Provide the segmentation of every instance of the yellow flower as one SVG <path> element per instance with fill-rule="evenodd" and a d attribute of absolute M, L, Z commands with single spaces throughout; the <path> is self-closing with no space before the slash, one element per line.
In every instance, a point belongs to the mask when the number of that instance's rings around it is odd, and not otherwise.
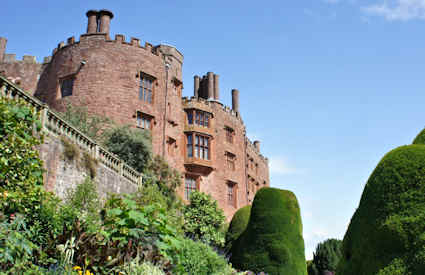
<path fill-rule="evenodd" d="M 81 275 L 83 275 L 83 272 L 80 270 L 78 270 L 78 274 Z"/>
<path fill-rule="evenodd" d="M 72 268 L 75 270 L 81 270 L 81 267 L 80 266 L 76 266 Z"/>

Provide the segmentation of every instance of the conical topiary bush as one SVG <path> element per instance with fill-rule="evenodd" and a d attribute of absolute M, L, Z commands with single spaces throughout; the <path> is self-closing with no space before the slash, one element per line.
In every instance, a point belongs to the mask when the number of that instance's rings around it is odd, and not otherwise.
<path fill-rule="evenodd" d="M 300 210 L 296 196 L 292 192 L 273 188 L 261 188 L 256 195 L 251 210 L 250 220 L 246 229 L 235 242 L 231 250 L 231 256 L 230 260 L 235 268 L 257 272 L 263 271 L 272 275 L 307 275 L 304 246 L 304 241 L 302 235 L 302 226 L 300 214 Z"/>

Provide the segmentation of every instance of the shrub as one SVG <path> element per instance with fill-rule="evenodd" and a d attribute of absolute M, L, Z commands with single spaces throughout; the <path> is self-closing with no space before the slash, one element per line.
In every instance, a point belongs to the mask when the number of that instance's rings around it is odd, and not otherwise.
<path fill-rule="evenodd" d="M 105 145 L 107 149 L 118 156 L 123 160 L 129 165 L 139 172 L 143 172 L 148 165 L 151 159 L 152 151 L 151 137 L 149 132 L 144 130 L 131 128 L 128 126 L 124 126 L 109 130 L 105 132 Z"/>
<path fill-rule="evenodd" d="M 97 169 L 98 161 L 89 154 L 90 153 L 84 152 L 82 161 L 84 166 L 87 170 L 89 173 L 91 179 L 93 179 L 96 177 L 97 173 Z"/>
<path fill-rule="evenodd" d="M 123 265 L 114 270 L 117 274 L 128 275 L 165 275 L 165 273 L 157 266 L 156 266 L 149 262 L 145 262 L 141 261 L 138 257 L 133 260 Z"/>
<path fill-rule="evenodd" d="M 216 201 L 209 195 L 199 192 L 193 192 L 190 196 L 190 202 L 184 209 L 184 218 L 185 222 L 184 227 L 185 234 L 193 240 L 197 240 L 219 247 L 224 247 L 224 232 L 221 230 L 224 225 L 225 217 L 222 210 L 218 206 Z"/>
<path fill-rule="evenodd" d="M 346 275 L 355 274 L 376 274 L 381 270 L 383 274 L 389 274 L 390 270 L 400 269 L 413 274 L 425 274 L 425 235 L 424 231 L 425 217 L 425 145 L 409 145 L 397 148 L 386 154 L 379 163 L 368 180 L 363 192 L 359 205 L 351 220 L 343 241 L 343 256 L 338 266 L 337 273 Z"/>
<path fill-rule="evenodd" d="M 263 271 L 270 274 L 280 274 L 305 275 L 307 271 L 304 250 L 304 243 L 302 235 L 302 228 L 299 205 L 295 196 L 292 192 L 273 188 L 262 188 L 257 192 L 252 205 L 250 219 L 246 229 L 235 242 L 231 250 L 232 254 L 230 260 L 235 267 L 239 269 L 257 272 Z"/>
<path fill-rule="evenodd" d="M 94 115 L 89 115 L 87 107 L 83 107 L 73 106 L 68 102 L 65 112 L 61 113 L 60 112 L 60 116 L 73 126 L 80 130 L 84 134 L 93 139 L 100 142 L 103 140 L 103 129 L 110 128 L 112 124 L 111 120 L 105 117 Z"/>
<path fill-rule="evenodd" d="M 228 229 L 226 233 L 226 250 L 229 252 L 233 244 L 245 230 L 248 224 L 251 211 L 251 205 L 247 205 L 247 206 L 240 208 L 234 215 L 232 219 Z"/>
<path fill-rule="evenodd" d="M 342 241 L 335 239 L 329 239 L 318 244 L 315 251 L 313 254 L 312 266 L 313 264 L 315 269 L 316 268 L 318 275 L 323 273 L 326 271 L 335 272 L 339 262 L 342 256 Z"/>
<path fill-rule="evenodd" d="M 425 129 L 423 129 L 415 138 L 413 142 L 413 144 L 425 144 Z"/>
<path fill-rule="evenodd" d="M 68 189 L 67 192 L 65 203 L 62 207 L 61 212 L 63 217 L 64 223 L 68 226 L 69 230 L 74 224 L 77 220 L 84 225 L 84 230 L 86 229 L 90 232 L 94 232 L 98 230 L 100 226 L 100 210 L 101 206 L 96 186 L 94 182 L 90 178 L 86 178 L 83 182 L 77 185 L 75 189 Z"/>
<path fill-rule="evenodd" d="M 181 246 L 179 250 L 174 253 L 175 263 L 175 268 L 173 271 L 178 274 L 194 274 L 201 275 L 218 274 L 222 275 L 229 274 L 233 274 L 234 270 L 228 265 L 226 260 L 222 257 L 217 254 L 211 247 L 205 244 L 200 242 L 196 242 L 189 239 L 184 239 Z"/>
<path fill-rule="evenodd" d="M 78 160 L 80 153 L 78 146 L 71 142 L 71 141 L 64 137 L 61 137 L 61 141 L 64 147 L 64 156 L 68 161 Z"/>

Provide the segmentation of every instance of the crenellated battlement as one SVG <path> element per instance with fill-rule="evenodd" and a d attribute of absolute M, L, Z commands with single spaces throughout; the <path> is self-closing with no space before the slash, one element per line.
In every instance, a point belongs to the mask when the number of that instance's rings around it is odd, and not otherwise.
<path fill-rule="evenodd" d="M 21 60 L 20 60 L 16 58 L 16 54 L 9 54 L 5 53 L 3 57 L 3 59 L 1 63 L 7 63 L 9 64 L 13 63 L 32 64 L 44 64 L 50 62 L 50 58 L 52 57 L 44 57 L 43 62 L 41 63 L 37 62 L 37 60 L 35 56 L 29 55 L 24 55 Z"/>
<path fill-rule="evenodd" d="M 109 35 L 102 33 L 92 33 L 90 34 L 84 34 L 80 35 L 80 39 L 81 40 L 77 41 L 74 36 L 67 39 L 65 44 L 62 40 L 55 49 L 54 48 L 52 53 L 53 57 L 58 51 L 65 49 L 69 47 L 78 45 L 82 43 L 86 43 L 90 41 L 97 41 L 107 43 L 114 43 L 118 45 L 120 44 L 122 45 L 135 47 L 148 52 L 158 57 L 162 58 L 162 53 L 160 47 L 162 45 L 153 46 L 150 42 L 145 42 L 144 46 L 141 45 L 141 41 L 139 38 L 131 37 L 129 41 L 127 41 L 125 35 L 121 34 L 116 34 L 114 39 L 109 39 Z"/>

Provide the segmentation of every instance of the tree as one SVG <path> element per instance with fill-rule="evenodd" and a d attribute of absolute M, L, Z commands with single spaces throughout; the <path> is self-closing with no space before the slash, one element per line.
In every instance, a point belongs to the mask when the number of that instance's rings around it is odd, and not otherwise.
<path fill-rule="evenodd" d="M 231 248 L 233 244 L 245 230 L 248 224 L 250 216 L 251 209 L 251 205 L 246 205 L 246 206 L 239 209 L 234 215 L 232 219 L 228 229 L 226 233 L 226 251 L 230 251 Z"/>
<path fill-rule="evenodd" d="M 335 272 L 338 265 L 339 261 L 342 256 L 342 241 L 335 239 L 329 239 L 317 245 L 316 250 L 313 254 L 313 257 L 311 270 L 316 270 L 314 271 L 318 273 L 309 273 L 309 275 L 323 275 L 326 271 L 331 272 Z"/>
<path fill-rule="evenodd" d="M 185 222 L 184 227 L 185 234 L 193 240 L 199 240 L 205 243 L 219 247 L 223 247 L 225 239 L 224 234 L 221 230 L 225 222 L 225 217 L 223 211 L 218 206 L 216 201 L 207 194 L 199 192 L 193 192 L 190 196 L 190 203 L 184 209 L 184 218 Z"/>
<path fill-rule="evenodd" d="M 132 128 L 128 126 L 123 126 L 107 130 L 104 135 L 105 145 L 107 149 L 118 156 L 129 165 L 139 172 L 143 172 L 150 162 L 152 158 L 152 143 L 150 134 L 148 131 L 139 129 Z"/>

